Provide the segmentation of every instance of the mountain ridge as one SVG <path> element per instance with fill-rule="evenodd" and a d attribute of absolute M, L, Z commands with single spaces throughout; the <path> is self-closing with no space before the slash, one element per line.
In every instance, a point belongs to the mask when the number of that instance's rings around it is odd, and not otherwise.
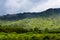
<path fill-rule="evenodd" d="M 42 12 L 27 12 L 14 14 L 9 14 L 1 16 L 0 15 L 0 20 L 18 20 L 26 18 L 30 18 L 39 17 L 48 17 L 52 15 L 59 15 L 60 13 L 60 8 L 53 8 L 55 9 L 51 8 Z"/>

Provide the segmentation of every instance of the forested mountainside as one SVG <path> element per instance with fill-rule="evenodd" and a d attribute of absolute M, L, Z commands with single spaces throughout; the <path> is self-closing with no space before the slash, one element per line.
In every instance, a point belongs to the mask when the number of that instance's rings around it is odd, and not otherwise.
<path fill-rule="evenodd" d="M 42 12 L 27 12 L 14 14 L 9 14 L 1 16 L 0 17 L 1 20 L 18 20 L 26 18 L 30 18 L 43 17 L 49 17 L 53 15 L 60 15 L 60 8 L 56 8 L 54 9 L 51 8 L 47 10 Z"/>
<path fill-rule="evenodd" d="M 60 8 L 56 9 L 49 9 L 45 11 L 41 12 L 27 12 L 15 14 L 9 14 L 1 16 L 0 17 L 0 39 L 3 40 L 60 40 Z"/>

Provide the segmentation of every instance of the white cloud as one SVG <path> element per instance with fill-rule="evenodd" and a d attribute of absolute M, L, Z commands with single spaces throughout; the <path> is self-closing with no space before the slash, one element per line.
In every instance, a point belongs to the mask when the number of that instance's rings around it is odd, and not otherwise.
<path fill-rule="evenodd" d="M 19 1 L 15 0 L 7 0 L 5 5 L 7 10 L 5 11 L 10 14 L 20 12 L 27 12 L 32 8 L 36 6 L 38 5 L 36 4 L 41 3 L 39 5 L 43 2 L 39 3 L 41 2 L 40 1 L 42 0 L 40 0 L 36 2 L 37 1 L 27 0 L 17 0 Z"/>
<path fill-rule="evenodd" d="M 30 10 L 28 11 L 33 12 L 40 12 L 46 10 L 50 8 L 60 8 L 60 0 L 48 0 L 48 1 L 42 4 L 39 3 L 38 5 L 34 7 Z M 40 4 L 40 5 L 39 6 L 39 4 Z"/>
<path fill-rule="evenodd" d="M 5 6 L 3 7 L 4 8 L 0 7 L 1 9 L 0 10 L 6 8 L 5 9 L 7 14 L 9 13 L 10 14 L 21 12 L 40 12 L 50 8 L 60 8 L 60 0 L 36 0 L 38 1 L 34 0 L 6 0 L 6 2 L 3 2 Z M 1 3 L 0 2 L 0 4 L 1 4 Z M 2 10 L 2 11 L 3 11 L 4 10 Z"/>
<path fill-rule="evenodd" d="M 8 11 L 6 12 L 11 14 L 16 12 L 20 9 L 23 4 L 22 2 L 19 3 L 15 0 L 7 0 L 7 1 L 5 5 L 7 10 Z M 24 1 L 23 0 L 23 2 L 24 2 Z"/>

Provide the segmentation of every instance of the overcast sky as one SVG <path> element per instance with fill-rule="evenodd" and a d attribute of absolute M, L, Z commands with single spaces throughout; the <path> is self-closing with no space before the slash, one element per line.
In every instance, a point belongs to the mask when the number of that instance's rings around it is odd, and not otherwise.
<path fill-rule="evenodd" d="M 0 15 L 7 14 L 12 14 L 22 12 L 40 12 L 50 8 L 60 8 L 60 0 L 0 0 Z"/>

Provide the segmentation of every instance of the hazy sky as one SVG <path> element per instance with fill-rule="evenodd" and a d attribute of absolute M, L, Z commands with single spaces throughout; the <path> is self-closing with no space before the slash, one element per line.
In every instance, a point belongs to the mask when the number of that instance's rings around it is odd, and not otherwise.
<path fill-rule="evenodd" d="M 0 0 L 0 15 L 6 14 L 10 14 L 22 12 L 40 12 L 50 8 L 60 8 L 60 0 Z"/>

